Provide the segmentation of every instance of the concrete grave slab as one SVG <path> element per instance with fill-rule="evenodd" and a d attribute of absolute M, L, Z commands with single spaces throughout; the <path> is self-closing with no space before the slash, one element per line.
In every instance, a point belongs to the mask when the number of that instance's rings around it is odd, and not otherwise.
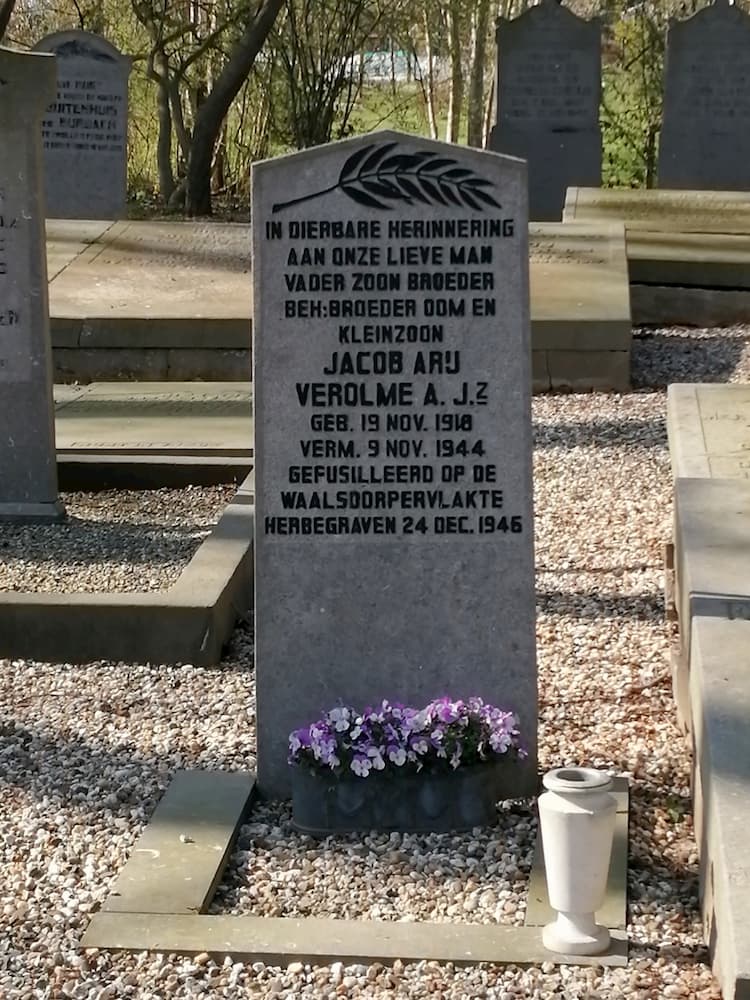
<path fill-rule="evenodd" d="M 624 226 L 620 224 L 554 223 L 531 223 L 529 233 L 532 338 L 535 387 L 549 389 L 626 391 L 630 384 L 630 356 L 632 329 Z M 546 385 L 539 384 L 546 376 Z"/>
<path fill-rule="evenodd" d="M 689 664 L 691 655 L 689 647 L 692 622 L 699 616 L 730 620 L 750 618 L 750 481 L 737 479 L 679 478 L 675 480 L 674 499 L 675 587 L 684 661 Z"/>
<path fill-rule="evenodd" d="M 102 908 L 105 912 L 128 913 L 204 913 L 219 883 L 244 816 L 249 809 L 255 782 L 252 773 L 191 770 L 177 772 L 140 838 Z"/>
<path fill-rule="evenodd" d="M 256 667 L 258 686 L 258 772 L 261 794 L 277 797 L 288 793 L 287 733 L 311 721 L 333 700 L 364 707 L 386 697 L 416 706 L 447 692 L 476 695 L 517 712 L 531 758 L 507 777 L 521 795 L 533 787 L 537 712 L 534 620 L 527 219 L 525 166 L 521 161 L 386 131 L 257 164 L 253 171 L 255 444 L 258 533 L 256 540 Z"/>
<path fill-rule="evenodd" d="M 673 474 L 675 478 L 750 479 L 750 385 L 702 384 L 675 384 L 669 386 L 667 400 L 667 425 Z"/>
<path fill-rule="evenodd" d="M 750 235 L 717 233 L 653 232 L 631 227 L 627 224 L 627 251 L 631 283 L 655 285 L 709 288 L 732 290 L 750 290 Z M 672 294 L 680 295 L 680 287 L 672 288 Z"/>
<path fill-rule="evenodd" d="M 750 682 L 750 621 L 728 620 L 716 616 L 693 620 L 690 665 L 690 694 L 694 748 L 696 834 L 700 852 L 701 883 L 700 891 L 705 940 L 710 947 L 714 973 L 719 980 L 724 1000 L 746 1000 L 750 995 L 750 946 L 747 930 L 750 907 L 750 865 L 747 849 L 747 832 L 750 819 L 747 791 L 750 780 Z"/>
<path fill-rule="evenodd" d="M 73 394 L 54 389 L 62 404 L 56 414 L 58 453 L 74 454 L 147 455 L 209 455 L 215 458 L 251 458 L 253 451 L 252 391 L 249 383 L 94 383 Z"/>
<path fill-rule="evenodd" d="M 114 223 L 107 221 L 46 219 L 46 227 L 48 280 L 52 282 L 59 274 L 89 246 L 101 238 Z"/>
<path fill-rule="evenodd" d="M 47 213 L 52 218 L 86 219 L 121 219 L 126 213 L 127 185 L 128 82 L 132 60 L 121 53 L 106 39 L 90 32 L 72 30 L 59 32 L 45 37 L 34 47 L 35 51 L 55 54 L 57 70 L 57 98 L 49 107 L 42 123 Z"/>
<path fill-rule="evenodd" d="M 645 189 L 607 189 L 596 187 L 569 187 L 566 197 L 563 221 L 596 223 L 623 222 L 629 235 L 635 229 L 651 232 L 750 234 L 750 191 L 716 191 Z"/>
<path fill-rule="evenodd" d="M 54 662 L 89 662 L 101 659 L 131 662 L 214 664 L 220 661 L 223 648 L 239 616 L 251 609 L 253 589 L 252 556 L 254 531 L 253 480 L 249 477 L 172 587 L 165 591 L 142 593 L 71 593 L 53 594 L 0 592 L 0 658 L 22 657 Z"/>
<path fill-rule="evenodd" d="M 534 350 L 629 350 L 632 338 L 625 231 L 623 224 L 551 223 L 531 223 L 529 229 L 529 243 L 531 310 Z"/>
<path fill-rule="evenodd" d="M 229 224 L 121 222 L 110 227 L 95 244 L 76 257 L 52 283 L 50 294 L 54 331 L 74 330 L 79 348 L 92 349 L 104 347 L 138 349 L 154 346 L 161 348 L 218 347 L 249 350 L 252 305 L 250 273 L 250 227 Z"/>
<path fill-rule="evenodd" d="M 192 955 L 207 952 L 220 961 L 228 955 L 235 961 L 285 966 L 294 961 L 319 965 L 341 962 L 345 964 L 437 961 L 470 964 L 488 962 L 493 964 L 536 965 L 547 963 L 620 968 L 627 965 L 627 938 L 623 931 L 611 930 L 611 948 L 599 956 L 562 956 L 548 951 L 543 947 L 541 927 L 360 921 L 307 918 L 303 919 L 213 915 L 207 916 L 97 913 L 82 940 L 83 946 L 109 950 L 146 951 Z"/>

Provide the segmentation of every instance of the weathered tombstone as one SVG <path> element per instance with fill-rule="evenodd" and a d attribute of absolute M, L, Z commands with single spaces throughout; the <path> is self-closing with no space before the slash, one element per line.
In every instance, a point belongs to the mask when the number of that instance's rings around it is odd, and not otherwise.
<path fill-rule="evenodd" d="M 601 133 L 599 123 L 601 68 L 600 22 L 581 19 L 554 0 L 543 0 L 516 19 L 499 18 L 497 24 L 497 122 L 490 135 L 490 149 L 528 160 L 530 219 L 535 220 L 560 221 L 567 189 L 571 185 L 601 185 Z"/>
<path fill-rule="evenodd" d="M 658 183 L 661 188 L 740 190 L 750 189 L 750 16 L 726 0 L 717 0 L 712 6 L 704 8 L 688 19 L 670 23 L 667 42 L 664 104 L 659 156 Z"/>
<path fill-rule="evenodd" d="M 42 39 L 35 47 L 35 51 L 53 53 L 57 60 L 58 85 L 56 99 L 47 112 L 42 124 L 45 156 L 45 182 L 48 218 L 117 219 L 126 214 L 127 171 L 128 80 L 132 59 L 123 55 L 105 39 L 90 33 L 75 30 L 57 33 Z"/>
<path fill-rule="evenodd" d="M 44 234 L 44 210 L 41 189 L 41 148 L 39 123 L 45 107 L 55 92 L 55 61 L 47 56 L 22 54 L 0 47 L 0 262 L 0 473 L 0 520 L 58 520 L 64 513 L 58 499 L 52 399 L 50 345 Z"/>
<path fill-rule="evenodd" d="M 518 790 L 525 794 L 533 788 L 537 719 L 534 613 L 527 217 L 525 165 L 516 160 L 391 132 L 382 132 L 261 163 L 253 170 L 253 213 L 256 506 L 256 640 L 259 782 L 265 795 L 287 794 L 287 735 L 341 700 L 361 708 L 385 698 L 420 705 L 439 695 L 477 696 L 517 711 L 530 752 L 529 767 L 518 771 Z"/>

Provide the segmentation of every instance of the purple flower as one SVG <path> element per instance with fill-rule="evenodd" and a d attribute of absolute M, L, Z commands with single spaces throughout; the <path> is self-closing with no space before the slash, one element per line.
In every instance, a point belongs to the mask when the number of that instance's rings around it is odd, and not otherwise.
<path fill-rule="evenodd" d="M 417 773 L 422 770 L 444 771 L 505 757 L 520 759 L 527 755 L 521 746 L 517 717 L 512 713 L 486 703 L 478 697 L 454 701 L 447 696 L 432 701 L 420 710 L 385 700 L 359 714 L 355 708 L 340 704 L 310 726 L 294 730 L 289 737 L 289 762 L 296 765 L 305 764 L 314 771 L 342 773 L 350 771 L 363 778 L 376 771 Z"/>

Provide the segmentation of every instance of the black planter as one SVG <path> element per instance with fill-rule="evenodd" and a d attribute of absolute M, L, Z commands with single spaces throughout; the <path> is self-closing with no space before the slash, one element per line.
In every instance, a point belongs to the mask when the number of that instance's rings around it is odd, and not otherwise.
<path fill-rule="evenodd" d="M 419 832 L 447 832 L 494 824 L 497 819 L 496 804 L 499 798 L 501 763 L 491 762 L 437 774 L 384 774 L 371 772 L 367 777 L 323 775 L 298 765 L 292 766 L 292 787 L 293 825 L 301 832 L 321 836 L 338 833 L 380 831 Z"/>

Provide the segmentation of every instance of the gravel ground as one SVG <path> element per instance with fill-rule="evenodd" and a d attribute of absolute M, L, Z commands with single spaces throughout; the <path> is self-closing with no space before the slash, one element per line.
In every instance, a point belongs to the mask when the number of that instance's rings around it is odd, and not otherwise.
<path fill-rule="evenodd" d="M 626 969 L 479 966 L 463 969 L 433 963 L 311 968 L 295 962 L 286 969 L 170 956 L 83 954 L 76 946 L 91 911 L 100 904 L 174 770 L 184 766 L 252 767 L 255 740 L 251 625 L 239 624 L 220 669 L 171 668 L 102 663 L 80 666 L 0 662 L 0 912 L 6 930 L 0 939 L 0 998 L 212 997 L 359 998 L 538 998 L 658 1000 L 663 997 L 718 998 L 719 992 L 708 967 L 697 907 L 697 861 L 690 813 L 688 752 L 674 724 L 667 660 L 669 628 L 663 621 L 661 545 L 670 535 L 670 474 L 665 432 L 665 386 L 668 381 L 747 380 L 749 330 L 649 332 L 635 342 L 635 392 L 626 396 L 578 395 L 537 398 L 534 402 L 542 768 L 577 762 L 627 773 L 632 779 L 629 886 L 630 963 Z M 224 910 L 282 915 L 300 914 L 513 923 L 523 921 L 524 897 L 535 824 L 532 809 L 524 803 L 501 809 L 498 829 L 457 836 L 344 838 L 315 843 L 290 831 L 288 809 L 275 803 L 256 810 L 242 834 L 217 901 Z"/>
<path fill-rule="evenodd" d="M 68 516 L 64 523 L 52 525 L 0 525 L 0 591 L 51 593 L 161 591 L 173 584 L 218 520 L 224 508 L 236 491 L 236 485 L 140 491 L 108 491 L 93 493 L 61 493 Z"/>

